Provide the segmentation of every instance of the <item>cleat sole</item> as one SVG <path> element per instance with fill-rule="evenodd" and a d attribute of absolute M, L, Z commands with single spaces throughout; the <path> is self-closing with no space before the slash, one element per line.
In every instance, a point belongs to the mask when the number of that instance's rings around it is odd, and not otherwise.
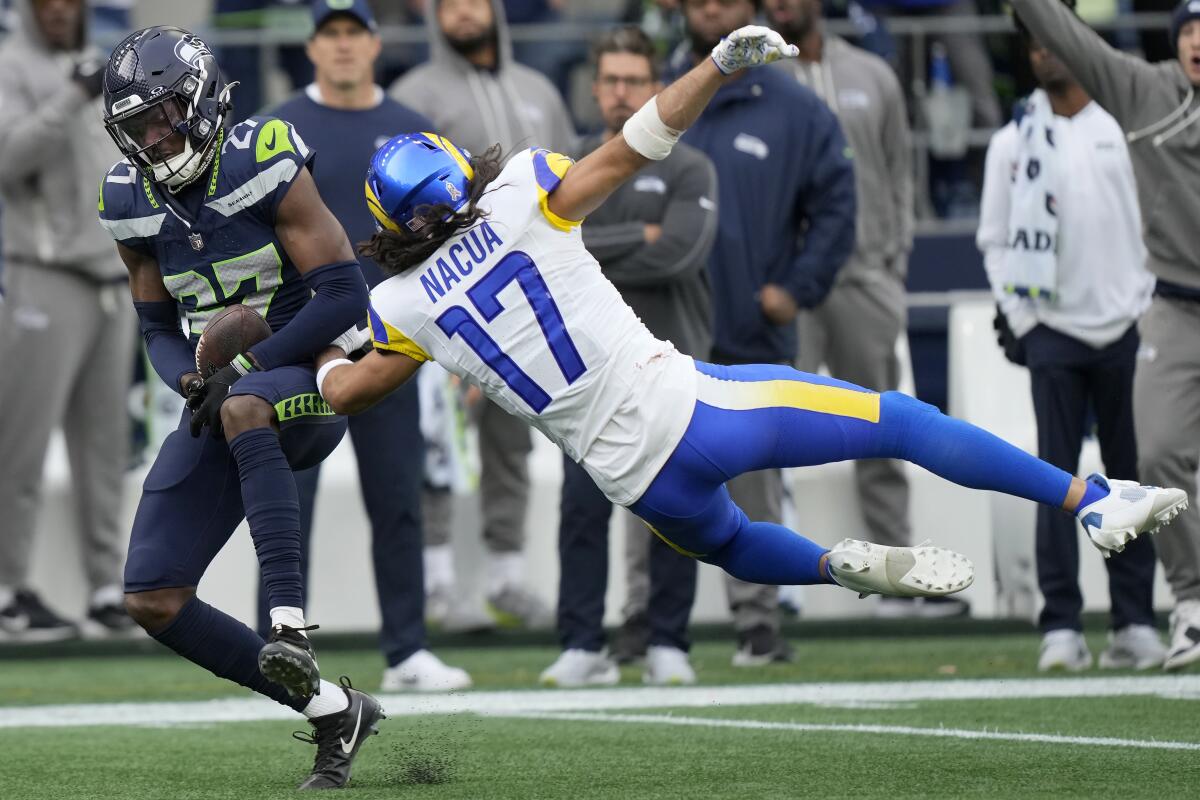
<path fill-rule="evenodd" d="M 318 693 L 320 676 L 315 662 L 281 651 L 261 653 L 259 659 L 259 671 L 269 680 L 280 685 L 293 697 L 308 697 Z"/>

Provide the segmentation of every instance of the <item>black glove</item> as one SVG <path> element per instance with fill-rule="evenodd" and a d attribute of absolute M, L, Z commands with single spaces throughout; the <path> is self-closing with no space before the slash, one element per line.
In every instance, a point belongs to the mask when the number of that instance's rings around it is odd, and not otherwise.
<path fill-rule="evenodd" d="M 213 438 L 221 438 L 223 434 L 223 427 L 220 414 L 222 406 L 232 386 L 243 374 L 231 364 L 220 369 L 204 380 L 201 386 L 194 390 L 189 389 L 187 404 L 192 411 L 192 418 L 190 422 L 190 431 L 193 437 L 199 437 L 204 426 L 209 424 Z"/>
<path fill-rule="evenodd" d="M 106 64 L 106 60 L 92 57 L 81 59 L 75 62 L 72 72 L 71 77 L 87 94 L 89 99 L 97 97 L 102 93 Z"/>
<path fill-rule="evenodd" d="M 1007 360 L 1016 365 L 1021 366 L 1026 366 L 1026 356 L 1023 337 L 1018 338 L 1010 327 L 1006 317 L 997 303 L 995 316 L 993 322 L 993 327 L 997 336 L 997 342 L 1003 350 Z"/>

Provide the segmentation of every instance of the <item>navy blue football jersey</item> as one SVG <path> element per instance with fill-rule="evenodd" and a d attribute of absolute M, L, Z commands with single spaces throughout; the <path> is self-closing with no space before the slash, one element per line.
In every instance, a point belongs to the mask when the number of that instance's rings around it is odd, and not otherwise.
<path fill-rule="evenodd" d="M 214 162 L 206 173 L 167 201 L 167 191 L 151 182 L 127 161 L 120 161 L 107 172 L 100 187 L 99 206 L 100 224 L 121 244 L 157 260 L 165 286 L 181 307 L 194 342 L 214 315 L 232 303 L 244 303 L 265 317 L 273 331 L 281 329 L 312 296 L 275 234 L 277 208 L 301 170 L 309 167 L 313 154 L 290 124 L 270 117 L 252 117 L 222 132 Z"/>

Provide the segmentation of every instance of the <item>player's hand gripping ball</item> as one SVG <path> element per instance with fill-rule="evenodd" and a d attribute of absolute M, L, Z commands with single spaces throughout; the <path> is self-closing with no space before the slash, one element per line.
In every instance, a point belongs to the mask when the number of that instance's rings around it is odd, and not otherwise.
<path fill-rule="evenodd" d="M 197 370 L 204 378 L 203 384 L 197 388 L 189 387 L 187 405 L 193 411 L 189 429 L 194 437 L 198 437 L 205 425 L 209 425 L 213 436 L 219 438 L 224 434 L 220 414 L 221 407 L 233 384 L 244 375 L 255 370 L 253 363 L 244 355 L 247 349 L 271 336 L 271 329 L 263 317 L 245 305 L 235 304 L 224 310 L 209 321 L 197 344 L 196 355 Z"/>

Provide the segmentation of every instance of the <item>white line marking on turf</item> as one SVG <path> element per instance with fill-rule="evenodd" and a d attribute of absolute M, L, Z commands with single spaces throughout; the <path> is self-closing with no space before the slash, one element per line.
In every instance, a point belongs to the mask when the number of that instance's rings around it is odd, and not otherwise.
<path fill-rule="evenodd" d="M 976 740 L 1006 741 L 1188 751 L 1200 751 L 1200 743 L 1190 742 L 1058 735 L 962 729 L 858 724 L 827 724 L 795 723 L 661 715 L 615 714 L 567 712 L 533 712 L 496 715 L 508 718 L 594 722 L 642 723 L 700 727 L 807 732 L 829 732 L 919 736 Z"/>
<path fill-rule="evenodd" d="M 650 687 L 572 690 L 539 689 L 426 695 L 392 694 L 379 696 L 389 716 L 434 714 L 575 711 L 796 704 L 825 705 L 832 703 L 887 703 L 956 700 L 994 700 L 1085 697 L 1148 696 L 1200 700 L 1200 675 L 1061 678 L 832 683 L 677 687 Z M 173 702 L 139 702 L 0 707 L 0 727 L 133 726 L 297 719 L 297 715 L 288 708 L 260 697 L 201 701 Z"/>

